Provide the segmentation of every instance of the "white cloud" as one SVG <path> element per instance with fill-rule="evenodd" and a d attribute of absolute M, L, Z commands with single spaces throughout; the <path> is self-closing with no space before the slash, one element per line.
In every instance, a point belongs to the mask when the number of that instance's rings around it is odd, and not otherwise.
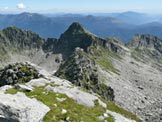
<path fill-rule="evenodd" d="M 18 3 L 17 6 L 18 9 L 26 9 L 26 6 L 22 3 Z"/>
<path fill-rule="evenodd" d="M 6 6 L 6 7 L 3 8 L 6 10 L 8 10 L 10 8 Z"/>

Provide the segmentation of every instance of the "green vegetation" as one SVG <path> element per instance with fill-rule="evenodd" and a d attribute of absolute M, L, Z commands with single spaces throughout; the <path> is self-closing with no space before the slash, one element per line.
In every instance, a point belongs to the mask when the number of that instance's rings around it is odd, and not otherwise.
<path fill-rule="evenodd" d="M 51 92 L 44 90 L 44 87 L 36 87 L 34 91 L 32 92 L 27 92 L 23 91 L 26 95 L 32 98 L 33 96 L 37 99 L 45 104 L 50 107 L 51 110 L 50 110 L 44 118 L 44 122 L 58 122 L 62 120 L 64 121 L 73 122 L 82 122 L 80 121 L 89 122 L 97 122 L 100 120 L 97 118 L 105 113 L 106 109 L 101 106 L 97 103 L 97 99 L 95 102 L 95 107 L 88 107 L 78 104 L 77 102 L 72 99 L 68 98 L 66 95 L 54 93 L 55 92 Z M 14 94 L 18 92 L 18 90 L 13 88 L 14 89 L 10 89 L 5 93 L 10 94 Z M 113 116 L 110 116 L 107 118 L 104 119 L 109 121 L 107 122 L 114 122 L 114 120 Z M 60 102 L 56 99 L 58 98 L 66 98 L 66 100 L 62 102 Z M 63 114 L 61 113 L 62 109 L 68 110 L 67 111 L 67 113 Z M 68 119 L 69 117 L 69 120 L 65 120 Z"/>
<path fill-rule="evenodd" d="M 16 63 L 14 64 L 10 64 L 5 67 L 1 70 L 0 71 L 0 86 L 7 85 L 12 85 L 18 83 L 24 83 L 28 82 L 33 79 L 36 79 L 42 77 L 41 73 L 40 75 L 39 73 L 34 67 L 27 63 L 26 64 L 20 63 Z"/>
<path fill-rule="evenodd" d="M 103 67 L 101 68 L 105 68 L 103 69 L 107 71 L 113 71 L 111 72 L 117 73 L 117 72 L 112 63 L 109 59 L 108 57 L 102 56 L 98 58 L 97 57 L 96 62 Z"/>
<path fill-rule="evenodd" d="M 31 68 L 25 67 L 27 66 L 22 66 L 21 68 L 21 72 L 22 72 L 26 75 L 18 79 L 18 82 L 21 83 L 27 82 L 35 78 L 36 74 L 37 71 Z"/>
<path fill-rule="evenodd" d="M 113 72 L 117 74 L 119 74 L 119 71 L 116 69 L 115 68 L 113 65 L 112 60 L 112 58 L 115 58 L 121 60 L 121 57 L 115 53 L 107 50 L 100 46 L 99 49 L 97 49 L 93 47 L 91 47 L 91 48 L 93 52 L 92 56 L 90 55 L 91 58 L 95 60 L 98 65 L 99 65 L 105 70 L 109 72 L 109 71 Z"/>
<path fill-rule="evenodd" d="M 129 118 L 136 121 L 137 122 L 142 122 L 138 117 L 130 112 L 123 109 L 118 106 L 113 102 L 107 102 L 108 110 L 119 113 L 120 114 L 126 117 L 127 118 Z"/>
<path fill-rule="evenodd" d="M 35 87 L 35 89 L 33 92 L 29 92 L 23 91 L 26 95 L 32 98 L 34 97 L 45 104 L 50 107 L 51 110 L 48 112 L 44 118 L 44 122 L 58 122 L 62 120 L 65 121 L 69 118 L 68 122 L 82 122 L 80 121 L 89 122 L 99 122 L 98 117 L 104 114 L 106 110 L 106 109 L 99 105 L 98 100 L 96 100 L 94 101 L 95 105 L 95 107 L 87 107 L 79 104 L 75 101 L 72 99 L 71 99 L 65 95 L 52 92 L 51 92 L 44 90 L 45 86 L 41 87 Z M 113 102 L 108 102 L 104 100 L 103 100 L 107 105 L 107 109 L 111 111 L 116 112 L 128 118 L 131 118 L 132 120 L 136 120 L 136 122 L 142 122 L 137 116 L 119 107 Z M 19 92 L 23 92 L 14 88 L 7 90 L 6 93 L 9 94 L 15 94 L 19 91 Z M 114 122 L 114 117 L 110 115 L 109 116 L 109 117 L 104 119 L 108 122 Z M 60 102 L 56 99 L 58 98 L 66 98 L 66 100 L 62 102 Z M 63 114 L 61 113 L 62 109 L 68 110 L 67 111 L 67 113 Z"/>
<path fill-rule="evenodd" d="M 107 121 L 108 122 L 115 122 L 115 120 L 113 116 L 109 114 L 107 115 L 110 116 L 106 119 Z"/>
<path fill-rule="evenodd" d="M 4 93 L 9 94 L 15 94 L 19 91 L 22 92 L 20 90 L 13 88 L 9 89 Z"/>

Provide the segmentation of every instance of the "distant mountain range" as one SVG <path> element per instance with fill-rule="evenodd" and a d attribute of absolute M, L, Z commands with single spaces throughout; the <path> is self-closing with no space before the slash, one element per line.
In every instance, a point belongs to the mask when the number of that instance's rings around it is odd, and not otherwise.
<path fill-rule="evenodd" d="M 55 15 L 44 15 L 33 13 L 24 13 L 13 15 L 0 15 L 0 27 L 1 29 L 5 28 L 9 26 L 16 26 L 23 29 L 31 30 L 39 34 L 45 38 L 51 37 L 58 38 L 61 34 L 62 32 L 66 30 L 71 23 L 75 21 L 81 23 L 84 27 L 92 32 L 98 36 L 103 37 L 117 37 L 126 42 L 132 38 L 132 36 L 138 33 L 145 34 L 152 34 L 159 37 L 160 38 L 162 38 L 162 24 L 160 23 L 162 19 L 162 17 L 158 16 L 150 16 L 146 14 L 137 13 L 133 12 L 127 12 L 123 13 L 102 14 L 86 15 L 75 14 Z"/>

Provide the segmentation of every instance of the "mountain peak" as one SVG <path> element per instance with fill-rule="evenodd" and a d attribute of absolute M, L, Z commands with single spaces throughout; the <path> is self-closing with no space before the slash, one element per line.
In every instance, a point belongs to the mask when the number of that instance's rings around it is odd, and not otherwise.
<path fill-rule="evenodd" d="M 75 34 L 84 33 L 85 31 L 85 30 L 79 22 L 73 22 L 66 31 L 65 34 Z"/>
<path fill-rule="evenodd" d="M 92 46 L 92 42 L 96 41 L 96 37 L 98 39 L 97 37 L 82 27 L 82 25 L 77 22 L 73 22 L 75 23 L 72 23 L 69 27 L 60 37 L 56 44 L 55 52 L 60 52 L 64 54 L 65 58 L 69 56 L 74 51 L 76 47 L 79 47 L 85 50 L 86 51 L 91 44 Z"/>

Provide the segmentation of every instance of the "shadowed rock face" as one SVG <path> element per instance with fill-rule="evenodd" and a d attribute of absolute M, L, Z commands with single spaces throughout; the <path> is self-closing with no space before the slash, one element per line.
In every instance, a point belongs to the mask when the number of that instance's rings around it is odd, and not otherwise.
<path fill-rule="evenodd" d="M 76 22 L 72 24 L 60 37 L 55 47 L 54 52 L 58 52 L 63 53 L 65 57 L 66 57 L 72 54 L 72 53 L 75 49 L 77 47 L 84 48 L 82 49 L 87 50 L 88 47 L 92 44 L 93 40 L 93 36 L 86 31 L 79 23 Z"/>
<path fill-rule="evenodd" d="M 49 52 L 53 52 L 55 48 L 55 46 L 58 40 L 54 38 L 48 38 L 46 42 L 45 40 L 45 44 L 44 42 L 42 49 L 43 48 L 44 51 L 48 53 Z"/>
<path fill-rule="evenodd" d="M 0 117 L 0 122 L 20 122 L 17 120 L 12 119 L 2 118 Z"/>
<path fill-rule="evenodd" d="M 64 59 L 66 59 L 74 52 L 75 48 L 79 47 L 83 49 L 87 52 L 89 51 L 89 47 L 92 46 L 96 48 L 99 46 L 101 46 L 110 51 L 117 52 L 117 53 L 122 51 L 122 48 L 113 41 L 115 39 L 109 39 L 107 40 L 100 38 L 93 34 L 88 31 L 82 27 L 83 26 L 76 22 L 75 22 L 70 25 L 70 26 L 60 37 L 57 42 L 54 49 L 54 53 L 62 53 L 64 57 Z"/>
<path fill-rule="evenodd" d="M 40 49 L 42 46 L 45 40 L 35 33 L 34 33 L 30 31 L 28 31 L 22 30 L 16 27 L 9 27 L 3 30 L 2 31 L 2 35 L 6 36 L 5 37 L 5 43 L 8 43 L 8 45 L 12 45 L 11 46 L 16 48 L 19 49 L 23 50 L 24 49 L 34 49 L 32 48 Z"/>

